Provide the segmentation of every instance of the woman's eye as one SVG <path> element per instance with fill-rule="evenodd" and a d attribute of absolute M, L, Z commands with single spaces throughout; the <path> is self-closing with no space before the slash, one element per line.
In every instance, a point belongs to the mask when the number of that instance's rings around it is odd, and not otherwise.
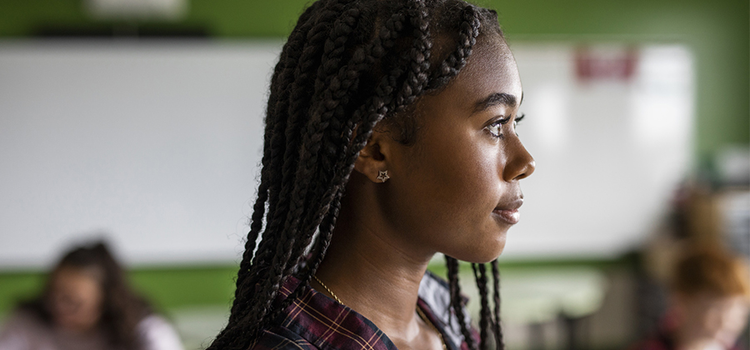
<path fill-rule="evenodd" d="M 525 117 L 525 114 L 523 114 L 516 116 L 516 118 L 514 120 L 514 126 L 518 126 L 516 125 L 521 122 Z"/>
<path fill-rule="evenodd" d="M 508 117 L 506 117 L 497 120 L 488 125 L 486 128 L 491 135 L 496 138 L 502 138 L 502 126 L 508 123 L 508 121 L 512 118 Z"/>
<path fill-rule="evenodd" d="M 524 119 L 525 115 L 526 114 L 522 114 L 518 116 L 515 117 L 513 125 L 514 133 L 519 123 Z M 516 134 L 517 135 L 518 135 L 517 131 Z"/>
<path fill-rule="evenodd" d="M 492 136 L 498 138 L 502 136 L 500 129 L 501 126 L 502 125 L 497 122 L 495 122 L 487 126 L 487 129 Z"/>

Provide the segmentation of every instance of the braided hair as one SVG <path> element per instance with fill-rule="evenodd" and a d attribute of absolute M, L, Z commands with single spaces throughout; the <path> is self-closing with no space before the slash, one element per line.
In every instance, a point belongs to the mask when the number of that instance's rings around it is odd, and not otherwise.
<path fill-rule="evenodd" d="M 227 326 L 220 333 L 208 349 L 248 349 L 263 330 L 275 324 L 279 317 L 295 298 L 305 291 L 326 253 L 341 205 L 341 199 L 355 161 L 379 122 L 394 124 L 400 132 L 395 139 L 404 144 L 412 143 L 416 135 L 417 123 L 409 109 L 420 95 L 438 92 L 448 84 L 465 65 L 480 34 L 503 36 L 494 11 L 477 7 L 460 0 L 320 0 L 311 4 L 302 14 L 283 49 L 272 76 L 265 123 L 264 151 L 257 199 L 254 205 L 251 224 L 237 278 L 235 296 Z M 491 311 L 487 300 L 487 280 L 483 263 L 476 280 L 482 292 L 481 335 L 479 344 L 483 349 L 489 347 L 488 332 L 491 327 L 497 349 L 502 348 L 496 263 L 493 263 L 495 309 Z M 452 310 L 456 315 L 466 342 L 473 350 L 478 347 L 466 321 L 458 282 L 458 260 L 447 257 Z M 293 274 L 302 282 L 283 302 L 275 302 L 281 286 Z"/>

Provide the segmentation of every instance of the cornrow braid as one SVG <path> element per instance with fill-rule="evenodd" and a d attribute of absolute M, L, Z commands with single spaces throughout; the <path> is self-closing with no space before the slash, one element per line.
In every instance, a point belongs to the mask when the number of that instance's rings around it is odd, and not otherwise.
<path fill-rule="evenodd" d="M 406 76 L 404 87 L 399 93 L 396 99 L 398 109 L 412 104 L 426 86 L 428 79 L 427 72 L 429 68 L 429 62 L 432 44 L 429 40 L 429 24 L 426 19 L 427 17 L 427 11 L 424 7 L 424 1 L 413 1 L 406 10 L 413 30 L 413 44 L 411 49 L 408 54 L 410 61 L 408 64 L 409 69 Z"/>
<path fill-rule="evenodd" d="M 442 89 L 464 67 L 483 27 L 501 34 L 495 14 L 458 0 L 318 0 L 303 12 L 284 47 L 272 77 L 267 109 L 261 176 L 244 252 L 237 278 L 237 287 L 229 321 L 208 349 L 249 349 L 263 331 L 278 324 L 287 307 L 308 288 L 312 277 L 324 258 L 332 237 L 345 189 L 359 152 L 368 142 L 376 125 L 384 121 L 403 126 L 400 141 L 406 145 L 415 137 L 409 109 L 421 95 Z M 446 257 L 452 307 L 468 347 L 476 350 L 476 343 L 466 317 L 458 283 L 458 260 Z M 302 281 L 286 299 L 278 300 L 281 286 L 291 275 Z"/>
<path fill-rule="evenodd" d="M 457 49 L 444 60 L 432 78 L 431 89 L 437 89 L 446 85 L 448 81 L 458 74 L 460 70 L 466 64 L 466 60 L 471 54 L 478 35 L 481 22 L 479 18 L 479 14 L 473 6 L 465 6 L 460 13 L 462 20 L 459 27 L 457 43 Z"/>

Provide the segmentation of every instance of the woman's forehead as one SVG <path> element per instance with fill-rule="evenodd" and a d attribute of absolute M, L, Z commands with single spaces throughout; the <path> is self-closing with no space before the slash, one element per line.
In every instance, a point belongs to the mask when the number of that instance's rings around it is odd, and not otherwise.
<path fill-rule="evenodd" d="M 54 274 L 55 278 L 60 279 L 73 278 L 84 279 L 90 279 L 98 281 L 103 278 L 103 272 L 99 268 L 92 266 L 75 266 L 63 265 L 56 270 Z"/>
<path fill-rule="evenodd" d="M 477 105 L 497 101 L 510 107 L 515 107 L 519 105 L 522 97 L 522 88 L 520 78 L 515 60 L 509 48 L 502 38 L 498 36 L 478 41 L 466 65 L 451 84 L 450 83 L 444 92 L 461 95 L 460 98 L 467 104 L 467 108 L 482 107 Z"/>

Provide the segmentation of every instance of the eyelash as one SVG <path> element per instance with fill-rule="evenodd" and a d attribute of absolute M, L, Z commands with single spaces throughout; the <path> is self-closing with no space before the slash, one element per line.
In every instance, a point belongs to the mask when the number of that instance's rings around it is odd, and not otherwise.
<path fill-rule="evenodd" d="M 506 124 L 512 117 L 508 117 L 497 120 L 486 127 L 489 132 L 493 137 L 498 138 L 502 138 L 503 134 L 499 131 L 501 126 Z M 525 114 L 521 114 L 523 115 L 518 116 L 514 119 L 514 123 L 513 127 L 514 131 L 520 121 L 524 120 Z M 497 127 L 498 132 L 493 132 L 491 128 Z"/>

